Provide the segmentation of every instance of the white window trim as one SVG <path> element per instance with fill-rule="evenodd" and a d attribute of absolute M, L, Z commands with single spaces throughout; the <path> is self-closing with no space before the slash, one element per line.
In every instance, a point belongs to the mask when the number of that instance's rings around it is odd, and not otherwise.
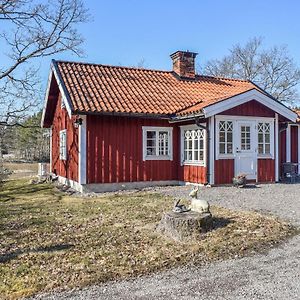
<path fill-rule="evenodd" d="M 67 160 L 67 130 L 65 129 L 63 130 L 61 130 L 59 136 L 59 156 L 60 160 Z M 65 134 L 65 144 L 64 155 L 61 155 L 61 135 L 64 134 Z"/>
<path fill-rule="evenodd" d="M 204 129 L 204 135 L 203 140 L 204 138 L 203 145 L 204 149 L 203 150 L 203 157 L 204 155 L 203 161 L 191 161 L 185 162 L 184 159 L 184 132 L 185 130 L 189 130 L 202 129 L 196 125 L 183 125 L 185 126 L 180 126 L 180 141 L 181 147 L 180 145 L 181 151 L 181 157 L 180 162 L 181 160 L 181 166 L 187 165 L 194 166 L 202 166 L 206 167 L 207 159 L 207 130 Z M 204 122 L 203 124 L 199 124 L 201 125 L 205 127 L 206 127 L 206 124 Z"/>
<path fill-rule="evenodd" d="M 143 136 L 143 161 L 150 160 L 173 160 L 173 127 L 164 127 L 146 126 L 142 126 Z M 167 131 L 169 136 L 169 140 L 168 144 L 169 150 L 168 148 L 169 155 L 147 155 L 147 131 L 157 131 L 155 132 L 162 131 Z M 156 143 L 156 150 L 158 153 L 158 147 L 159 147 L 158 143 Z"/>
<path fill-rule="evenodd" d="M 236 156 L 236 147 L 238 138 L 239 138 L 238 134 L 237 122 L 246 121 L 244 122 L 251 121 L 256 121 L 255 128 L 255 134 L 258 135 L 258 131 L 257 129 L 258 123 L 270 123 L 270 154 L 258 154 L 258 140 L 256 136 L 254 140 L 255 144 L 255 150 L 258 159 L 275 159 L 275 155 L 274 151 L 275 149 L 274 144 L 275 146 L 274 133 L 274 123 L 275 119 L 273 118 L 262 117 L 242 116 L 219 115 L 215 116 L 216 121 L 215 128 L 215 136 L 216 156 L 216 160 L 223 159 L 234 159 Z M 219 154 L 219 121 L 233 121 L 233 154 Z"/>

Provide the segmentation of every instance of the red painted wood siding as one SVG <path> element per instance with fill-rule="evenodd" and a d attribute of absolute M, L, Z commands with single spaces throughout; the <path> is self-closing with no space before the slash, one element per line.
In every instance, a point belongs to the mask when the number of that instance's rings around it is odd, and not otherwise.
<path fill-rule="evenodd" d="M 274 111 L 263 105 L 255 100 L 253 100 L 248 102 L 230 109 L 222 112 L 221 115 L 229 115 L 248 116 L 271 117 L 275 117 Z"/>
<path fill-rule="evenodd" d="M 258 182 L 274 182 L 275 180 L 275 160 L 271 159 L 258 159 L 257 166 L 257 172 Z"/>
<path fill-rule="evenodd" d="M 296 163 L 298 163 L 298 126 L 291 126 L 291 162 Z"/>
<path fill-rule="evenodd" d="M 207 183 L 207 178 L 206 176 L 207 168 L 202 166 L 194 166 L 187 165 L 183 166 L 180 166 L 179 171 L 179 180 L 187 182 L 196 183 L 203 183 L 201 184 Z"/>
<path fill-rule="evenodd" d="M 279 154 L 280 170 L 280 174 L 282 177 L 283 169 L 283 163 L 286 162 L 286 130 L 284 130 L 280 132 L 280 137 L 279 142 L 280 140 L 279 147 Z"/>
<path fill-rule="evenodd" d="M 144 119 L 138 118 L 107 116 L 95 116 L 89 115 L 87 118 L 87 179 L 88 183 L 104 183 L 146 181 L 178 180 L 179 146 L 179 127 L 170 125 L 167 120 Z M 167 160 L 153 160 L 143 161 L 143 155 L 142 126 L 173 127 L 173 161 Z"/>
<path fill-rule="evenodd" d="M 215 160 L 215 165 L 214 169 L 215 175 L 215 184 L 230 184 L 232 183 L 232 179 L 234 176 L 234 159 L 221 159 L 219 160 Z"/>
<path fill-rule="evenodd" d="M 78 130 L 74 128 L 73 123 L 75 117 L 69 118 L 68 114 L 65 108 L 61 108 L 61 97 L 59 94 L 55 112 L 52 127 L 52 172 L 63 177 L 76 181 L 78 181 Z M 59 148 L 60 130 L 64 130 L 62 129 L 67 129 L 67 160 L 59 160 Z"/>

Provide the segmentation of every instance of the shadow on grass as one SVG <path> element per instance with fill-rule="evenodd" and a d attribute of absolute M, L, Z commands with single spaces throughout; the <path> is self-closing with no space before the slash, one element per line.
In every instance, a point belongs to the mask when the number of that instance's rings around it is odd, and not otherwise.
<path fill-rule="evenodd" d="M 213 225 L 212 230 L 213 230 L 225 227 L 230 224 L 235 223 L 234 218 L 230 218 L 216 217 L 212 217 Z"/>
<path fill-rule="evenodd" d="M 16 196 L 21 195 L 28 194 L 32 194 L 45 191 L 51 191 L 53 187 L 51 185 L 37 184 L 36 185 L 24 183 L 24 185 L 12 185 L 12 180 L 10 183 L 1 187 L 3 190 L 5 187 L 5 191 L 1 192 L 0 190 L 0 202 L 6 202 L 10 201 L 15 200 Z"/>
<path fill-rule="evenodd" d="M 69 250 L 75 246 L 72 244 L 55 244 L 57 245 L 52 245 L 48 246 L 40 247 L 34 249 L 16 250 L 16 251 L 1 255 L 0 256 L 0 263 L 6 263 L 14 259 L 19 258 L 17 257 L 23 254 L 36 253 L 40 253 L 47 252 L 49 253 L 57 251 Z"/>

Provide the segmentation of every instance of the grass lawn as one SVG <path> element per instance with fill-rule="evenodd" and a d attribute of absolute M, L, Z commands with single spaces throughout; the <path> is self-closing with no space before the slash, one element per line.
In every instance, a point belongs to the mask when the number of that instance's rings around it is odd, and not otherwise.
<path fill-rule="evenodd" d="M 211 260 L 242 256 L 267 247 L 292 234 L 294 229 L 274 218 L 248 212 L 236 212 L 221 208 L 213 207 L 212 212 L 215 217 L 215 229 L 208 233 L 204 239 L 196 243 L 180 244 L 164 238 L 155 232 L 155 226 L 161 218 L 162 211 L 172 208 L 173 199 L 159 194 L 148 192 L 137 192 L 129 194 L 100 196 L 96 198 L 83 198 L 63 194 L 48 184 L 30 185 L 27 179 L 9 180 L 0 187 L 0 298 L 13 299 L 56 288 L 79 287 L 94 283 L 141 274 L 189 262 L 202 263 Z"/>

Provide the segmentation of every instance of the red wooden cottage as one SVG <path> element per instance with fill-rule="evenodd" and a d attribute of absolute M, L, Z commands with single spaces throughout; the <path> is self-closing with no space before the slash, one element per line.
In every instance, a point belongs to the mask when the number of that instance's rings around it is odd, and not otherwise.
<path fill-rule="evenodd" d="M 109 191 L 126 188 L 137 188 L 152 185 L 166 185 L 187 182 L 193 183 L 230 184 L 234 176 L 241 173 L 247 174 L 247 179 L 259 182 L 274 182 L 279 180 L 282 163 L 289 161 L 298 163 L 300 157 L 298 148 L 300 130 L 296 121 L 298 115 L 251 82 L 247 81 L 196 75 L 195 70 L 195 61 L 196 53 L 177 51 L 171 55 L 173 66 L 173 71 L 162 71 L 84 63 L 57 61 L 52 61 L 43 114 L 42 127 L 51 128 L 51 171 L 59 176 L 60 181 L 70 185 L 80 191 Z"/>

